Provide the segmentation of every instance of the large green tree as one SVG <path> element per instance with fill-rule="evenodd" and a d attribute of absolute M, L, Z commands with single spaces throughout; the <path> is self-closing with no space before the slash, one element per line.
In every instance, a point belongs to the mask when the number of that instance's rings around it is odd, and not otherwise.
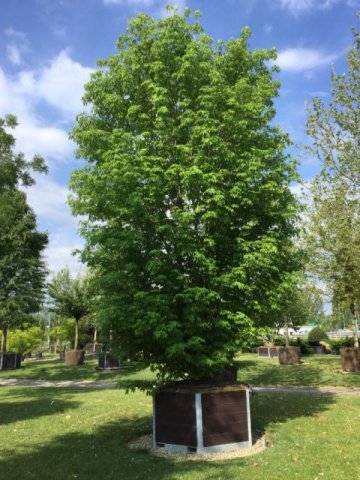
<path fill-rule="evenodd" d="M 2 333 L 1 344 L 1 351 L 6 352 L 7 329 L 20 326 L 28 314 L 37 310 L 42 299 L 46 272 L 45 264 L 42 255 L 44 249 L 47 244 L 47 234 L 38 232 L 35 214 L 27 204 L 25 193 L 20 190 L 20 186 L 31 186 L 34 182 L 30 171 L 45 172 L 46 168 L 43 159 L 37 156 L 29 163 L 21 153 L 17 154 L 13 152 L 15 142 L 14 137 L 8 132 L 8 128 L 15 128 L 17 124 L 14 116 L 8 116 L 4 119 L 0 119 L 0 325 Z"/>
<path fill-rule="evenodd" d="M 74 214 L 86 216 L 81 231 L 86 240 L 83 258 L 96 272 L 100 303 L 98 318 L 104 330 L 112 328 L 113 343 L 126 353 L 143 352 L 163 380 L 188 376 L 194 379 L 210 376 L 232 363 L 244 325 L 265 323 L 271 316 L 275 300 L 272 292 L 283 280 L 283 269 L 288 264 L 286 252 L 294 234 L 297 204 L 288 186 L 295 177 L 295 166 L 284 153 L 289 138 L 271 123 L 275 114 L 273 100 L 278 94 L 279 84 L 271 76 L 276 69 L 268 64 L 277 57 L 274 50 L 249 50 L 249 29 L 244 29 L 239 38 L 215 44 L 202 30 L 198 19 L 175 13 L 157 22 L 143 13 L 130 20 L 126 34 L 120 36 L 117 43 L 118 53 L 99 63 L 99 69 L 86 86 L 85 103 L 91 105 L 91 111 L 78 116 L 72 137 L 78 145 L 78 156 L 87 159 L 88 165 L 72 174 L 71 185 L 73 195 L 71 203 Z"/>
<path fill-rule="evenodd" d="M 360 37 L 358 32 L 354 31 L 354 43 L 347 56 L 348 72 L 340 76 L 332 71 L 332 98 L 328 104 L 316 98 L 309 109 L 308 132 L 313 141 L 312 149 L 321 161 L 322 170 L 312 185 L 312 196 L 313 200 L 310 212 L 309 233 L 308 237 L 310 250 L 313 255 L 312 268 L 328 286 L 332 294 L 334 307 L 347 304 L 353 316 L 355 335 L 355 345 L 358 346 L 357 330 L 360 299 L 360 257 L 359 253 L 360 237 L 360 149 L 360 125 Z"/>

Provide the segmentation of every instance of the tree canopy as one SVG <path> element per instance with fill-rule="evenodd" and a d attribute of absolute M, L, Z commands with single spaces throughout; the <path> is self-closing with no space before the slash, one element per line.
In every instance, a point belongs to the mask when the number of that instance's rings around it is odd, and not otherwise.
<path fill-rule="evenodd" d="M 75 320 L 74 350 L 78 349 L 79 333 L 79 321 L 91 314 L 93 308 L 94 298 L 90 284 L 90 276 L 79 274 L 73 279 L 68 268 L 64 268 L 53 276 L 49 284 L 48 293 L 52 301 L 52 310 L 61 316 L 71 318 Z"/>
<path fill-rule="evenodd" d="M 0 119 L 0 262 L 0 324 L 2 331 L 1 351 L 6 351 L 7 328 L 19 327 L 28 314 L 37 310 L 42 299 L 46 272 L 45 264 L 42 255 L 44 249 L 47 244 L 47 234 L 37 231 L 36 216 L 27 203 L 25 193 L 20 190 L 20 186 L 29 186 L 33 184 L 34 180 L 31 175 L 31 170 L 44 173 L 46 169 L 43 159 L 37 156 L 29 163 L 21 153 L 17 154 L 13 151 L 15 143 L 14 137 L 7 132 L 7 128 L 15 128 L 17 124 L 15 117 L 9 116 L 4 119 Z"/>
<path fill-rule="evenodd" d="M 114 344 L 127 353 L 143 352 L 162 379 L 185 378 L 200 379 L 218 372 L 232 362 L 244 325 L 269 323 L 276 305 L 276 296 L 272 293 L 284 279 L 283 270 L 289 265 L 287 254 L 294 234 L 298 205 L 289 188 L 289 183 L 296 178 L 295 165 L 283 151 L 289 144 L 289 138 L 271 123 L 275 114 L 273 99 L 278 95 L 279 85 L 273 78 L 274 67 L 268 64 L 277 57 L 274 50 L 249 50 L 250 29 L 244 29 L 239 38 L 216 44 L 204 33 L 196 15 L 193 20 L 187 10 L 183 16 L 177 13 L 158 21 L 142 13 L 129 21 L 127 32 L 117 41 L 118 53 L 99 62 L 99 68 L 86 86 L 84 100 L 91 108 L 90 112 L 79 115 L 71 136 L 78 145 L 77 155 L 87 160 L 87 165 L 73 174 L 71 180 L 73 214 L 86 216 L 80 231 L 87 241 L 82 258 L 95 270 L 100 301 L 98 319 L 103 328 L 112 330 Z"/>

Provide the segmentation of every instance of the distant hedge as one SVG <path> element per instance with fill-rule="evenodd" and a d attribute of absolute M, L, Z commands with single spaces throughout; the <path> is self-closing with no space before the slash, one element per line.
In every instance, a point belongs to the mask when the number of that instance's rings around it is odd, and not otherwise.
<path fill-rule="evenodd" d="M 336 340 L 329 340 L 328 342 L 331 348 L 331 352 L 334 354 L 338 354 L 340 353 L 340 349 L 346 347 L 354 347 L 354 338 L 350 337 L 346 337 Z"/>

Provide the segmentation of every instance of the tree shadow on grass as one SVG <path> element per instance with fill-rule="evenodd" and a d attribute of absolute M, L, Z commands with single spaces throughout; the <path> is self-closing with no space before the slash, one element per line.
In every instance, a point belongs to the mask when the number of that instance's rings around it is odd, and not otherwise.
<path fill-rule="evenodd" d="M 233 459 L 225 462 L 206 462 L 200 459 L 195 462 L 155 457 L 144 451 L 131 450 L 127 445 L 130 440 L 151 432 L 152 418 L 148 414 L 136 418 L 130 410 L 128 417 L 122 416 L 116 420 L 100 426 L 91 433 L 72 432 L 53 437 L 49 443 L 40 442 L 21 454 L 9 449 L 0 465 L 1 478 L 9 480 L 51 479 L 56 480 L 71 479 L 86 480 L 90 479 L 113 480 L 172 480 L 180 478 L 203 480 L 238 480 L 240 472 L 246 473 L 246 468 L 254 461 L 254 457 Z M 268 426 L 289 421 L 299 417 L 311 417 L 324 411 L 335 401 L 331 395 L 293 395 L 256 393 L 251 397 L 253 429 L 267 430 Z M 38 396 L 44 395 L 44 391 L 39 389 Z M 56 392 L 62 396 L 62 390 Z"/>
<path fill-rule="evenodd" d="M 271 363 L 268 364 L 264 361 L 257 363 L 253 366 L 247 364 L 250 362 L 240 362 L 240 365 L 238 376 L 239 380 L 243 381 L 252 385 L 271 385 L 316 386 L 326 384 L 326 380 L 321 369 L 314 364 L 302 363 L 299 365 L 283 365 Z"/>
<path fill-rule="evenodd" d="M 33 380 L 41 380 L 60 381 L 65 380 L 70 381 L 81 380 L 104 381 L 116 381 L 129 376 L 137 374 L 146 368 L 140 361 L 129 365 L 124 365 L 122 368 L 114 370 L 96 370 L 97 365 L 97 361 L 85 361 L 84 365 L 76 366 L 68 366 L 59 360 L 46 360 L 38 363 L 32 362 L 23 364 L 22 368 L 18 370 L 6 371 L 0 372 L 0 379 L 15 378 Z"/>
<path fill-rule="evenodd" d="M 279 393 L 278 392 L 264 393 L 255 392 L 250 395 L 251 408 L 252 428 L 261 432 L 267 431 L 268 427 L 277 423 L 283 423 L 301 417 L 310 417 L 315 416 L 323 412 L 329 408 L 334 404 L 336 400 L 334 394 L 327 394 Z"/>
<path fill-rule="evenodd" d="M 0 390 L 1 395 L 0 412 L 0 426 L 9 424 L 14 422 L 35 419 L 40 417 L 54 415 L 68 410 L 72 410 L 80 407 L 82 402 L 76 401 L 76 392 L 70 390 L 47 388 L 46 389 L 40 388 L 16 387 L 9 389 L 5 388 Z"/>
<path fill-rule="evenodd" d="M 1 412 L 0 417 L 0 426 L 24 420 L 57 414 L 67 410 L 77 408 L 80 404 L 79 402 L 56 399 L 56 400 L 42 399 L 19 402 L 2 402 L 0 408 Z"/>

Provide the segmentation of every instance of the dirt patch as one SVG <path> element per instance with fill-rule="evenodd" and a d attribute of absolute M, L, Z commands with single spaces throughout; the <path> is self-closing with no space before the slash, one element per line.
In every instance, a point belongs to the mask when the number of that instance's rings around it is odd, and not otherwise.
<path fill-rule="evenodd" d="M 163 457 L 171 457 L 180 460 L 184 460 L 188 461 L 192 460 L 199 461 L 214 461 L 245 457 L 257 454 L 263 451 L 270 446 L 269 442 L 266 439 L 265 435 L 256 438 L 255 442 L 251 448 L 238 449 L 230 452 L 223 452 L 199 454 L 190 453 L 186 455 L 168 451 L 163 448 L 153 448 L 153 439 L 152 434 L 148 434 L 133 440 L 128 443 L 129 448 L 134 449 L 145 450 L 153 455 Z"/>

